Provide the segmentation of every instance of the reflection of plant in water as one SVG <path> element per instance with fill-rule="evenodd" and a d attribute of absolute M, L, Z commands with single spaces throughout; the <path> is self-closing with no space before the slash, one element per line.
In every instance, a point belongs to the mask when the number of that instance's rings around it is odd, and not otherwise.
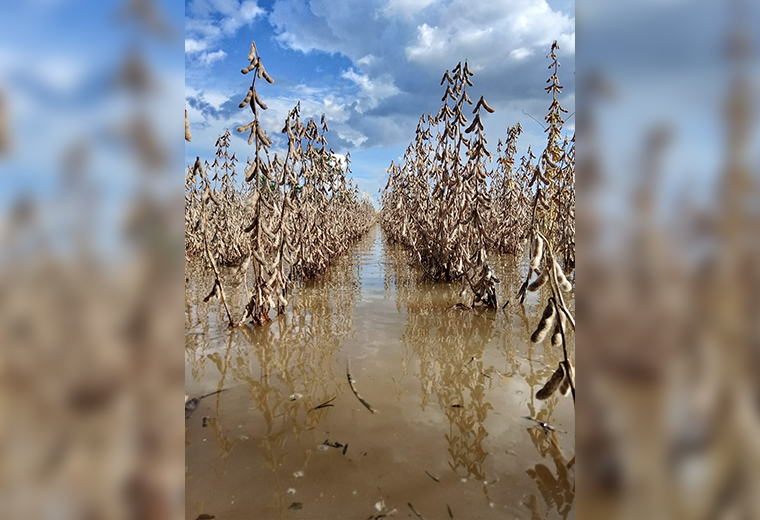
<path fill-rule="evenodd" d="M 304 467 L 310 457 L 313 438 L 304 445 L 301 441 L 304 432 L 314 429 L 329 413 L 329 408 L 313 410 L 317 406 L 338 394 L 344 382 L 343 374 L 336 374 L 333 369 L 334 360 L 343 342 L 352 329 L 352 316 L 357 294 L 356 271 L 349 258 L 334 263 L 327 279 L 304 282 L 292 298 L 292 314 L 278 315 L 267 327 L 241 327 L 229 333 L 220 319 L 217 324 L 231 344 L 227 351 L 213 351 L 207 335 L 199 336 L 202 345 L 194 350 L 193 375 L 197 374 L 196 363 L 214 363 L 220 375 L 219 386 L 229 387 L 238 382 L 245 383 L 251 398 L 251 406 L 260 413 L 261 431 L 255 434 L 260 440 L 263 465 L 273 471 L 275 480 L 279 482 L 278 470 L 286 459 L 300 458 Z M 217 438 L 223 458 L 227 458 L 234 444 L 224 435 L 226 420 L 208 422 Z M 217 313 L 219 308 L 198 303 L 198 313 Z M 204 296 L 195 294 L 197 301 Z M 300 450 L 292 442 L 302 446 Z"/>
<path fill-rule="evenodd" d="M 423 297 L 411 284 L 405 287 L 399 287 L 399 301 L 405 304 L 408 315 L 406 328 L 401 338 L 402 343 L 419 357 L 419 375 L 421 386 L 421 403 L 424 408 L 429 402 L 431 395 L 435 395 L 442 410 L 450 423 L 449 433 L 445 435 L 451 457 L 450 466 L 455 472 L 460 468 L 466 469 L 468 475 L 483 481 L 483 463 L 487 456 L 482 444 L 488 434 L 484 426 L 488 411 L 493 409 L 492 403 L 485 401 L 485 385 L 490 383 L 491 370 L 484 370 L 481 358 L 487 344 L 493 335 L 495 321 L 474 313 L 465 313 L 453 309 L 443 310 L 434 308 L 432 291 L 426 291 Z M 456 299 L 456 287 L 445 288 L 451 292 L 449 301 Z"/>
<path fill-rule="evenodd" d="M 571 483 L 570 472 L 573 462 L 568 462 L 561 450 L 555 432 L 546 433 L 538 428 L 530 428 L 531 438 L 540 454 L 544 457 L 548 454 L 552 457 L 555 465 L 556 476 L 545 464 L 537 464 L 534 468 L 528 469 L 527 473 L 536 484 L 547 507 L 547 515 L 542 517 L 538 501 L 535 495 L 530 495 L 526 504 L 531 511 L 533 518 L 546 518 L 552 507 L 556 507 L 557 512 L 565 519 L 572 509 L 575 495 L 574 478 Z"/>

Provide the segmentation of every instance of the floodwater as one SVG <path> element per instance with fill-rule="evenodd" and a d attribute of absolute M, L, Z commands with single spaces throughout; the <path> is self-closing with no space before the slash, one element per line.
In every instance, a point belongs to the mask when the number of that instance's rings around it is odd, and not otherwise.
<path fill-rule="evenodd" d="M 202 301 L 212 283 L 208 275 L 188 269 L 186 304 L 186 393 L 192 397 L 227 389 L 203 399 L 186 422 L 186 519 L 194 520 L 204 513 L 220 519 L 327 519 L 412 518 L 439 519 L 574 518 L 574 408 L 571 396 L 556 395 L 543 402 L 533 397 L 555 369 L 562 355 L 548 345 L 532 345 L 529 338 L 546 304 L 531 292 L 523 308 L 514 304 L 524 271 L 510 255 L 494 259 L 501 301 L 514 300 L 502 311 L 452 309 L 462 285 L 424 282 L 405 251 L 388 243 L 377 225 L 346 255 L 336 260 L 324 277 L 295 288 L 292 311 L 262 327 L 228 330 L 218 300 Z M 231 280 L 226 284 L 233 314 L 242 312 L 243 290 Z M 370 413 L 351 391 L 346 374 L 348 360 L 357 391 L 378 413 Z M 523 416 L 530 415 L 550 424 L 559 431 L 547 433 Z"/>

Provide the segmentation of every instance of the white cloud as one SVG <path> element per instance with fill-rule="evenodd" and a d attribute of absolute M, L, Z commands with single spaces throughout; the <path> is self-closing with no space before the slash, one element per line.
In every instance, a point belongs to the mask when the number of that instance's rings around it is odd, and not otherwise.
<path fill-rule="evenodd" d="M 226 95 L 220 92 L 212 91 L 203 91 L 203 98 L 207 103 L 213 107 L 218 110 L 221 108 L 222 104 L 226 103 L 230 98 Z"/>
<path fill-rule="evenodd" d="M 471 65 L 498 66 L 508 58 L 521 61 L 538 50 L 544 53 L 554 39 L 559 40 L 564 55 L 574 55 L 575 22 L 571 15 L 553 10 L 545 0 L 519 0 L 512 2 L 492 2 L 473 4 L 464 0 L 453 0 L 441 8 L 441 13 L 435 25 L 423 24 L 417 27 L 414 41 L 407 44 L 405 49 L 407 60 L 438 69 L 451 67 L 451 55 L 469 59 Z"/>
<path fill-rule="evenodd" d="M 410 45 L 406 47 L 406 52 L 407 58 L 411 61 L 420 61 L 434 54 L 442 54 L 446 46 L 446 38 L 438 27 L 430 27 L 426 22 L 417 28 L 417 41 L 416 45 Z"/>
<path fill-rule="evenodd" d="M 377 59 L 377 57 L 371 54 L 368 54 L 356 61 L 357 64 L 360 65 L 368 66 L 373 64 Z"/>
<path fill-rule="evenodd" d="M 204 53 L 199 56 L 199 62 L 203 64 L 208 66 L 215 62 L 224 59 L 227 55 L 226 51 L 220 50 L 213 52 L 208 52 Z"/>
<path fill-rule="evenodd" d="M 198 0 L 192 0 L 187 8 L 188 15 L 185 21 L 186 34 L 190 35 L 185 41 L 186 53 L 197 53 L 205 50 L 223 38 L 235 35 L 242 27 L 251 23 L 258 17 L 265 15 L 265 10 L 258 6 L 255 0 Z M 206 64 L 202 59 L 201 63 Z"/>
<path fill-rule="evenodd" d="M 399 93 L 401 91 L 395 86 L 392 76 L 386 75 L 373 80 L 368 76 L 356 72 L 352 69 L 347 70 L 342 73 L 342 77 L 350 80 L 360 87 L 361 101 L 370 108 L 374 108 L 384 99 Z M 357 109 L 361 114 L 363 110 L 360 104 Z"/>
<path fill-rule="evenodd" d="M 509 56 L 514 59 L 519 61 L 525 59 L 533 54 L 533 50 L 524 47 L 520 47 L 522 48 L 515 49 L 510 52 Z"/>
<path fill-rule="evenodd" d="M 185 39 L 185 53 L 190 54 L 200 52 L 206 49 L 208 45 L 204 42 L 193 39 Z"/>
<path fill-rule="evenodd" d="M 385 16 L 390 17 L 401 17 L 406 19 L 410 19 L 435 2 L 437 0 L 388 0 L 388 3 L 382 11 Z"/>

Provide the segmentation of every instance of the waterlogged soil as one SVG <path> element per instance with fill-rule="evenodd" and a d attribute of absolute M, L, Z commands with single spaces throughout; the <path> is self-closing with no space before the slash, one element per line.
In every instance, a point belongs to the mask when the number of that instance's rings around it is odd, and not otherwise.
<path fill-rule="evenodd" d="M 527 267 L 508 255 L 492 259 L 499 280 L 500 305 L 512 299 L 503 311 L 452 309 L 460 299 L 461 284 L 438 284 L 424 281 L 405 250 L 388 243 L 377 225 L 346 255 L 336 260 L 322 278 L 296 287 L 292 310 L 263 326 L 228 330 L 218 299 L 202 302 L 213 282 L 208 274 L 188 266 L 186 298 L 186 392 L 191 398 L 226 389 L 202 399 L 186 423 L 186 519 L 212 514 L 219 519 L 329 519 L 412 518 L 441 519 L 574 518 L 574 409 L 571 397 L 555 395 L 545 402 L 533 397 L 557 366 L 562 353 L 548 345 L 533 345 L 528 338 L 540 319 L 546 296 L 531 294 L 522 307 L 514 300 Z M 244 289 L 231 272 L 225 282 L 233 314 L 243 310 Z M 357 392 L 377 411 L 373 413 L 353 394 L 346 376 L 348 361 Z M 557 432 L 547 432 L 522 416 L 533 416 L 555 427 Z"/>

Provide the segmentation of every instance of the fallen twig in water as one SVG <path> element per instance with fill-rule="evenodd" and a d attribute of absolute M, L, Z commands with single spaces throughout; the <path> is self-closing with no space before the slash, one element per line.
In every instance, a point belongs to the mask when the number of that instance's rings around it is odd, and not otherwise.
<path fill-rule="evenodd" d="M 453 513 L 451 509 L 448 504 L 446 504 L 449 516 L 452 520 L 454 518 Z"/>
<path fill-rule="evenodd" d="M 349 385 L 352 391 L 359 401 L 373 414 L 377 412 L 367 401 L 360 396 L 356 389 L 354 385 L 355 382 L 352 377 L 350 371 L 350 359 L 347 362 L 347 377 Z"/>
<path fill-rule="evenodd" d="M 425 473 L 432 479 L 437 482 L 440 482 L 440 480 L 431 474 L 426 470 L 425 469 Z"/>
<path fill-rule="evenodd" d="M 201 400 L 206 397 L 217 394 L 228 389 L 221 389 L 210 393 L 203 395 L 199 397 L 192 398 L 185 401 L 185 409 L 186 419 L 190 417 L 197 408 Z"/>
<path fill-rule="evenodd" d="M 546 433 L 550 432 L 564 433 L 568 433 L 562 430 L 558 430 L 554 427 L 531 416 L 521 416 L 524 418 L 532 421 L 538 424 Z"/>
<path fill-rule="evenodd" d="M 331 407 L 335 405 L 329 403 L 335 400 L 337 396 L 335 396 L 327 401 L 311 409 L 310 411 L 312 411 L 328 407 Z"/>
<path fill-rule="evenodd" d="M 424 520 L 424 518 L 420 513 L 415 510 L 414 506 L 410 503 L 408 503 L 408 505 L 411 510 L 420 520 Z"/>

